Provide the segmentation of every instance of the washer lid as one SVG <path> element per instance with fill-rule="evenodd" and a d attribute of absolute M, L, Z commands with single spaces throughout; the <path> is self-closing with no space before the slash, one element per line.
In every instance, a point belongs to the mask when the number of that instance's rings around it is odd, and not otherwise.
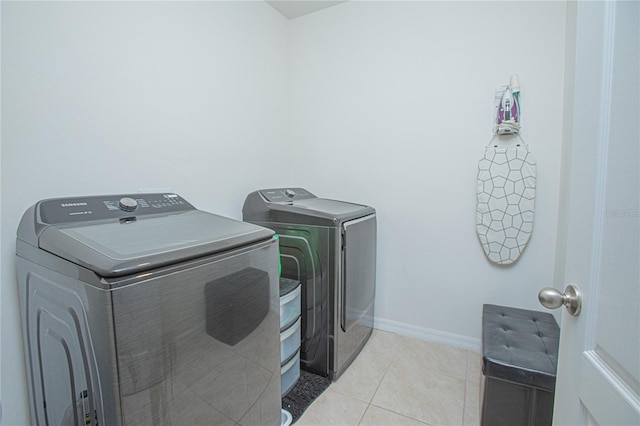
<path fill-rule="evenodd" d="M 85 267 L 102 276 L 111 277 L 126 275 L 185 260 L 216 253 L 271 237 L 273 232 L 265 228 L 196 210 L 156 217 L 144 218 L 133 221 L 101 223 L 67 227 L 49 226 L 39 236 L 39 247 L 58 256 Z"/>
<path fill-rule="evenodd" d="M 271 238 L 273 231 L 257 226 L 198 210 L 177 194 L 165 194 L 151 193 L 116 195 L 71 197 L 42 200 L 31 207 L 25 212 L 18 228 L 17 239 L 29 246 L 36 247 L 91 270 L 104 277 L 115 277 L 131 274 L 186 260 L 209 255 Z M 38 263 L 38 254 L 22 244 L 17 244 L 17 254 Z"/>

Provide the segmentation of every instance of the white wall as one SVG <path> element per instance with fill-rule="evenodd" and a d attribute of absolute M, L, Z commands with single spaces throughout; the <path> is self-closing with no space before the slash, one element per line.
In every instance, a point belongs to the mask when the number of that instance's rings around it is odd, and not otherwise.
<path fill-rule="evenodd" d="M 291 21 L 291 48 L 292 74 L 291 133 L 296 160 L 292 165 L 297 184 L 323 197 L 351 200 L 374 206 L 378 212 L 378 276 L 376 306 L 379 327 L 479 349 L 482 303 L 493 303 L 540 310 L 536 295 L 540 288 L 553 284 L 561 151 L 566 4 L 559 2 L 351 2 Z M 538 172 L 535 227 L 530 243 L 517 263 L 505 268 L 491 264 L 485 257 L 475 233 L 475 186 L 477 163 L 491 137 L 494 89 L 509 82 L 510 74 L 519 73 L 522 89 L 523 137 L 538 160 Z"/>
<path fill-rule="evenodd" d="M 135 192 L 142 188 L 170 188 L 201 208 L 240 219 L 242 202 L 247 193 L 260 187 L 286 185 L 286 170 L 277 167 L 277 161 L 287 162 L 285 96 L 287 56 L 287 21 L 264 2 L 2 2 L 2 182 L 1 379 L 2 425 L 27 424 L 28 412 L 14 261 L 16 228 L 24 210 L 40 199 L 68 195 Z"/>

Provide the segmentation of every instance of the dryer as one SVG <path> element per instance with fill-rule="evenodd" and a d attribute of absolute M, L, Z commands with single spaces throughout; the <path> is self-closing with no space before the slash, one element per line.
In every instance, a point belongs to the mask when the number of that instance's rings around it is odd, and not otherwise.
<path fill-rule="evenodd" d="M 211 424 L 280 425 L 279 294 L 276 241 L 271 230 L 198 210 L 177 194 L 136 194 L 126 195 L 74 197 L 40 201 L 26 211 L 19 226 L 17 238 L 17 269 L 32 422 L 40 425 Z"/>
<path fill-rule="evenodd" d="M 243 208 L 243 220 L 272 229 L 279 235 L 282 276 L 302 283 L 301 368 L 327 376 L 335 381 L 353 361 L 369 339 L 373 328 L 375 289 L 376 257 L 376 213 L 373 207 L 348 202 L 319 198 L 303 188 L 275 188 L 255 191 L 247 196 Z"/>

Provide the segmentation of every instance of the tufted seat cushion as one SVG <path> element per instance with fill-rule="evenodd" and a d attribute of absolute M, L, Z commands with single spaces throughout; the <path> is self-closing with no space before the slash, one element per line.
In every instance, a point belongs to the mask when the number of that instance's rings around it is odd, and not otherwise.
<path fill-rule="evenodd" d="M 559 338 L 560 330 L 552 314 L 515 308 L 486 304 L 483 308 L 483 334 L 482 338 L 483 358 L 483 372 L 486 377 L 491 377 L 547 390 L 553 392 L 555 385 Z"/>

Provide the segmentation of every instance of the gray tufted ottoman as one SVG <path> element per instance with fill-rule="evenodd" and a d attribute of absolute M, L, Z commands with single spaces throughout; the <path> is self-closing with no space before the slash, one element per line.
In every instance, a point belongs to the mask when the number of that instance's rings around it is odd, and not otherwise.
<path fill-rule="evenodd" d="M 483 372 L 485 378 L 482 417 L 482 426 L 506 425 L 510 426 L 531 425 L 552 425 L 552 419 L 558 348 L 560 330 L 553 316 L 549 313 L 485 304 L 483 308 L 482 338 Z"/>

